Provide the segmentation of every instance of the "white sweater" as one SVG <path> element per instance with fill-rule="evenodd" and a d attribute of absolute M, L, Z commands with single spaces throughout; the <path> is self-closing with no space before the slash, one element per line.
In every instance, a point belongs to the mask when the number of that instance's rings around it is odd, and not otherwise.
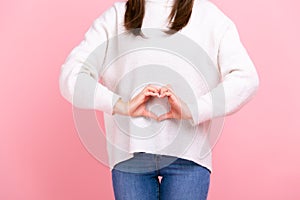
<path fill-rule="evenodd" d="M 59 80 L 61 95 L 76 108 L 103 111 L 105 124 L 109 162 L 110 170 L 116 164 L 133 156 L 133 152 L 145 152 L 175 156 L 193 161 L 213 171 L 211 150 L 222 129 L 223 117 L 237 111 L 255 95 L 259 85 L 259 78 L 254 65 L 240 40 L 236 25 L 218 7 L 208 0 L 195 0 L 191 17 L 187 26 L 173 36 L 169 37 L 174 47 L 168 46 L 166 51 L 162 50 L 164 42 L 169 40 L 164 36 L 153 36 L 154 40 L 144 40 L 139 37 L 124 35 L 125 29 L 123 25 L 126 2 L 116 2 L 95 20 L 85 35 L 83 41 L 72 50 L 62 66 Z M 182 120 L 167 120 L 160 122 L 144 118 L 132 118 L 124 116 L 112 115 L 113 107 L 119 97 L 128 100 L 149 83 L 161 85 L 171 84 L 175 91 L 188 105 L 192 113 L 193 119 L 188 121 Z M 174 0 L 146 0 L 146 7 L 142 30 L 146 35 L 151 36 L 151 30 L 167 30 L 167 18 L 171 10 Z M 169 109 L 166 99 L 154 99 L 147 107 L 158 115 L 165 113 Z M 198 61 L 205 66 L 199 70 L 205 74 L 214 67 L 216 76 L 207 75 L 208 83 L 203 80 L 203 76 L 195 66 Z M 183 59 L 186 53 L 190 60 Z M 140 48 L 149 46 L 153 48 Z"/>

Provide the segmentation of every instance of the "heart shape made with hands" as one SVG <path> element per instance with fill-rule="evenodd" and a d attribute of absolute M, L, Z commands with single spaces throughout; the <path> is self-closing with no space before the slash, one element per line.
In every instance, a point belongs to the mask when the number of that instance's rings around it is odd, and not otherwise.
<path fill-rule="evenodd" d="M 137 95 L 132 99 L 129 102 L 129 115 L 135 117 L 141 116 L 146 117 L 152 118 L 158 121 L 161 121 L 167 119 L 191 119 L 191 113 L 188 107 L 185 102 L 184 102 L 177 96 L 175 94 L 170 84 L 167 85 L 162 87 L 160 87 L 152 85 L 148 85 Z M 157 116 L 146 108 L 146 103 L 152 98 L 163 98 L 167 96 L 170 109 L 167 113 Z"/>

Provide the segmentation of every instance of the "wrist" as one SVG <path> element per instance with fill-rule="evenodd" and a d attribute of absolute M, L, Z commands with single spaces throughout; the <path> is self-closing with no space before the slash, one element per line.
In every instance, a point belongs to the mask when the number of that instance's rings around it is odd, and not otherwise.
<path fill-rule="evenodd" d="M 191 120 L 192 118 L 192 114 L 190 110 L 190 109 L 186 103 L 185 102 L 183 108 L 185 115 L 185 119 Z"/>
<path fill-rule="evenodd" d="M 116 103 L 113 109 L 113 115 L 116 114 L 124 115 L 128 115 L 128 103 L 123 101 L 121 98 L 116 102 Z"/>

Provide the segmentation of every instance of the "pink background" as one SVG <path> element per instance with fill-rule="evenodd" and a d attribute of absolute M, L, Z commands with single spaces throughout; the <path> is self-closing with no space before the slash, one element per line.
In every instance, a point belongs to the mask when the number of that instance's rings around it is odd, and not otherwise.
<path fill-rule="evenodd" d="M 83 39 L 83 35 L 93 20 L 114 2 L 113 0 L 88 0 L 83 1 L 65 0 L 13 0 L 0 2 L 0 51 L 1 69 L 0 82 L 1 101 L 0 128 L 0 199 L 7 200 L 80 200 L 113 199 L 110 170 L 101 164 L 86 151 L 77 135 L 72 116 L 72 107 L 61 96 L 58 89 L 58 78 L 61 65 L 71 49 Z M 295 82 L 299 80 L 300 67 L 298 62 L 300 26 L 298 22 L 300 3 L 295 0 L 264 0 L 239 1 L 233 0 L 214 0 L 213 2 L 237 23 L 241 38 L 256 66 L 260 76 L 261 82 L 257 96 L 239 112 L 226 118 L 224 130 L 214 152 L 214 165 L 209 196 L 210 200 L 224 199 L 237 200 L 263 200 L 267 199 L 278 200 L 286 199 L 293 200 L 300 199 L 300 161 L 299 157 L 300 145 L 299 119 L 300 105 L 299 84 Z"/>

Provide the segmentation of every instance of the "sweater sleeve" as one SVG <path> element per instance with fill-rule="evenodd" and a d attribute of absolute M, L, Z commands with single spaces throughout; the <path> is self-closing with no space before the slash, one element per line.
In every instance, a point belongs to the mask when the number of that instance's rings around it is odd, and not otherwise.
<path fill-rule="evenodd" d="M 240 39 L 238 31 L 234 22 L 230 20 L 226 29 L 220 40 L 218 52 L 218 66 L 221 77 L 221 82 L 209 92 L 201 96 L 197 100 L 197 105 L 188 104 L 189 109 L 191 110 L 192 116 L 191 124 L 195 125 L 201 123 L 216 117 L 220 117 L 232 114 L 239 110 L 248 102 L 253 98 L 257 91 L 259 86 L 259 77 L 255 67 Z"/>
<path fill-rule="evenodd" d="M 108 42 L 108 39 L 114 35 L 116 31 L 116 14 L 115 10 L 112 6 L 96 19 L 93 22 L 85 34 L 83 40 L 75 47 L 72 50 L 67 57 L 61 68 L 59 79 L 59 86 L 61 94 L 64 98 L 78 108 L 87 109 L 96 109 L 112 115 L 114 105 L 120 97 L 119 95 L 115 93 L 99 82 L 99 76 L 102 65 L 104 61 L 106 52 L 105 47 Z"/>

